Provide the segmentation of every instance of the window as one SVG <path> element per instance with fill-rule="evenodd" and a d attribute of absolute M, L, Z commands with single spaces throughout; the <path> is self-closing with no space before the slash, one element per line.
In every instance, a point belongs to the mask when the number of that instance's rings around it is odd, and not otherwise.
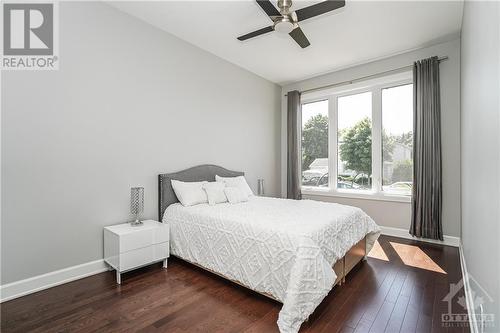
<path fill-rule="evenodd" d="M 413 88 L 411 84 L 387 88 L 382 90 L 382 158 L 383 163 L 382 190 L 389 193 L 410 195 L 412 190 L 413 172 L 412 144 L 413 138 Z"/>
<path fill-rule="evenodd" d="M 411 194 L 413 176 L 412 142 L 413 114 L 413 87 L 411 83 L 411 72 L 392 76 L 339 88 L 302 95 L 302 186 L 304 192 L 311 191 L 335 195 L 361 197 L 378 197 L 382 199 L 408 201 Z"/>
<path fill-rule="evenodd" d="M 337 179 L 337 188 L 357 190 L 367 190 L 372 188 L 372 178 L 371 180 L 372 168 L 372 92 L 363 93 L 345 96 L 338 98 L 337 144 L 338 146 Z"/>
<path fill-rule="evenodd" d="M 302 104 L 302 139 L 301 143 L 302 151 L 302 185 L 313 187 L 328 187 L 329 182 L 328 177 L 328 144 L 329 134 L 328 100 L 314 102 Z"/>

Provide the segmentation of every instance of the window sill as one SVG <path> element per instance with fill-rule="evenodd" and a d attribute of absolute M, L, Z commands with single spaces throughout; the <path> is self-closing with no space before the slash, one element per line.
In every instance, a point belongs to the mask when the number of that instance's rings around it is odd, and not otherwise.
<path fill-rule="evenodd" d="M 411 203 L 411 196 L 395 195 L 371 192 L 372 191 L 361 191 L 354 193 L 351 191 L 334 191 L 330 189 L 320 188 L 304 188 L 300 189 L 302 194 L 308 196 L 319 196 L 334 197 L 354 199 L 370 200 L 381 201 L 396 202 L 405 203 Z"/>

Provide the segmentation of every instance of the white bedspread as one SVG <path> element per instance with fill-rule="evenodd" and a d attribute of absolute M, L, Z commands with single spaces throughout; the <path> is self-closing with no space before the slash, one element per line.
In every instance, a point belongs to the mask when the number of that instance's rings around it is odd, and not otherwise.
<path fill-rule="evenodd" d="M 283 303 L 278 322 L 281 333 L 297 332 L 302 324 L 320 303 L 332 288 L 336 277 L 332 268 L 333 264 L 366 235 L 367 239 L 367 252 L 371 249 L 381 230 L 372 219 L 359 208 L 337 204 L 306 200 L 297 201 L 293 200 L 257 197 L 251 197 L 249 202 L 231 205 L 227 203 L 211 206 L 204 204 L 188 207 L 177 204 L 169 206 L 166 210 L 162 221 L 170 225 L 170 237 L 172 254 L 221 274 L 254 290 L 270 294 Z"/>

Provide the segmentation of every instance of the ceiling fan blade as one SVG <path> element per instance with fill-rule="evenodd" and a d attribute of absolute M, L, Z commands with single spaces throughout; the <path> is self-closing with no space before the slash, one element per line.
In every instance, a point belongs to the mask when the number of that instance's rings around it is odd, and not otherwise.
<path fill-rule="evenodd" d="M 256 0 L 258 4 L 265 12 L 269 17 L 276 16 L 281 16 L 280 12 L 279 12 L 273 4 L 268 0 Z"/>
<path fill-rule="evenodd" d="M 309 40 L 307 38 L 304 34 L 300 27 L 297 27 L 288 34 L 303 48 L 305 48 L 309 46 L 310 44 Z"/>
<path fill-rule="evenodd" d="M 273 26 L 269 26 L 244 35 L 237 37 L 238 40 L 243 41 L 260 35 L 274 31 L 274 30 Z"/>
<path fill-rule="evenodd" d="M 322 14 L 332 11 L 345 6 L 345 0 L 328 0 L 303 8 L 299 9 L 295 11 L 298 21 L 302 21 Z"/>

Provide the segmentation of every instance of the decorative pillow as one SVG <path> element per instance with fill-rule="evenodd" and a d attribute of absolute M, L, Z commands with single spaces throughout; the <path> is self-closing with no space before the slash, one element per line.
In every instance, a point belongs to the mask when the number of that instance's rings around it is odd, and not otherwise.
<path fill-rule="evenodd" d="M 234 204 L 242 202 L 247 202 L 248 200 L 248 195 L 239 188 L 235 187 L 226 187 L 225 189 L 224 187 L 224 192 L 229 202 L 229 203 Z"/>
<path fill-rule="evenodd" d="M 199 182 L 184 182 L 176 180 L 171 180 L 172 187 L 178 199 L 183 206 L 190 206 L 203 203 L 207 203 L 208 201 L 207 195 L 203 188 L 204 184 L 208 183 L 207 181 Z"/>
<path fill-rule="evenodd" d="M 221 182 L 210 182 L 203 184 L 203 188 L 207 194 L 208 200 L 209 205 L 215 205 L 215 204 L 227 202 L 228 200 L 224 192 L 225 187 L 226 187 L 225 183 Z"/>
<path fill-rule="evenodd" d="M 225 183 L 227 187 L 236 187 L 240 189 L 248 196 L 252 196 L 254 195 L 246 180 L 244 176 L 230 177 L 221 177 L 217 175 L 215 176 L 217 182 L 223 182 Z"/>

